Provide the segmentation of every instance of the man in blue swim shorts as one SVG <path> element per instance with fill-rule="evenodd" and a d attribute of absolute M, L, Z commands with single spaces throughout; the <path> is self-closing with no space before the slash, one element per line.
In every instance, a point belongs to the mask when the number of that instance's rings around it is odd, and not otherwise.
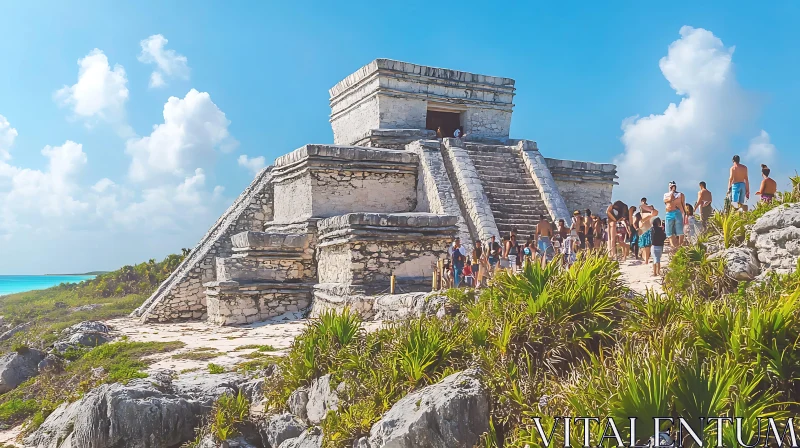
<path fill-rule="evenodd" d="M 749 198 L 750 194 L 748 174 L 748 170 L 746 166 L 740 163 L 740 157 L 737 155 L 733 155 L 733 165 L 730 170 L 729 183 L 729 191 L 731 195 L 731 200 L 734 207 L 747 211 L 748 208 L 745 202 Z"/>
<path fill-rule="evenodd" d="M 669 191 L 664 196 L 664 201 L 666 209 L 665 222 L 666 235 L 670 241 L 670 246 L 674 249 L 683 244 L 683 229 L 684 223 L 682 211 L 685 209 L 685 196 L 681 193 L 677 191 L 676 183 L 673 181 L 669 183 Z"/>

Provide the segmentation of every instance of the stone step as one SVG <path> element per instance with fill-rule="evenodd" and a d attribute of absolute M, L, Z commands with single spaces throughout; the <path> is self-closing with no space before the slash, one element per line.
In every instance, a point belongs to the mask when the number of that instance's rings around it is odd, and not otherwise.
<path fill-rule="evenodd" d="M 512 182 L 506 181 L 502 182 L 496 181 L 488 181 L 488 182 L 484 180 L 483 183 L 485 187 L 497 190 L 497 189 L 518 190 L 536 190 L 536 186 L 532 183 L 518 182 Z"/>

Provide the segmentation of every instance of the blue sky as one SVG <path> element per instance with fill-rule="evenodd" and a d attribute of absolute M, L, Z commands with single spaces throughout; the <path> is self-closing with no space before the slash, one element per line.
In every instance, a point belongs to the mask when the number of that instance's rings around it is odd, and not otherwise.
<path fill-rule="evenodd" d="M 621 2 L 575 5 L 562 2 L 521 3 L 461 2 L 451 5 L 426 2 L 111 2 L 51 2 L 4 2 L 0 16 L 0 214 L 0 273 L 46 273 L 114 268 L 190 248 L 252 178 L 252 171 L 238 162 L 240 157 L 272 159 L 306 143 L 331 143 L 327 89 L 372 59 L 384 57 L 484 74 L 510 77 L 518 81 L 511 137 L 536 140 L 544 156 L 619 163 L 622 177 L 617 196 L 627 201 L 663 192 L 666 180 L 676 179 L 693 197 L 697 179 L 706 179 L 721 200 L 731 154 L 753 152 L 752 164 L 768 159 L 780 181 L 800 165 L 795 106 L 800 98 L 798 74 L 800 5 L 796 2 Z M 153 52 L 143 55 L 142 41 L 159 34 L 165 41 L 151 40 Z M 79 59 L 99 78 L 80 79 Z M 654 115 L 648 122 L 628 121 L 632 127 L 622 131 L 624 119 Z M 84 90 L 98 79 L 106 86 L 99 91 Z M 170 117 L 165 125 L 165 106 L 171 97 Z M 151 86 L 154 70 L 164 85 Z M 677 110 L 665 113 L 672 102 Z"/>

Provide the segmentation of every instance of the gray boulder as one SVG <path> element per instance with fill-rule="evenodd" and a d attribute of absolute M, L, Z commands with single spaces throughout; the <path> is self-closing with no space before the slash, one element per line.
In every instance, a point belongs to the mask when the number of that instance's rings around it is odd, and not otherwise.
<path fill-rule="evenodd" d="M 152 373 L 149 378 L 132 380 L 126 385 L 117 383 L 101 385 L 76 402 L 59 406 L 36 431 L 25 438 L 25 445 L 41 448 L 149 448 L 177 446 L 194 438 L 195 429 L 203 423 L 204 416 L 210 412 L 214 399 L 221 393 L 238 391 L 239 384 L 230 384 L 231 378 L 224 384 L 213 384 L 199 385 L 198 381 L 181 377 L 173 382 L 171 370 Z M 207 375 L 212 383 L 224 375 Z"/>
<path fill-rule="evenodd" d="M 45 357 L 46 353 L 33 349 L 22 349 L 8 353 L 0 357 L 0 393 L 5 393 L 14 389 L 22 383 L 39 374 L 38 365 Z"/>
<path fill-rule="evenodd" d="M 308 421 L 313 424 L 319 424 L 325 417 L 330 410 L 337 410 L 339 402 L 338 393 L 343 392 L 344 383 L 340 384 L 336 390 L 331 389 L 331 375 L 327 374 L 312 381 L 308 393 L 308 402 L 306 406 L 306 412 Z"/>
<path fill-rule="evenodd" d="M 431 385 L 410 394 L 400 400 L 371 428 L 369 442 L 370 448 L 453 448 L 470 447 L 477 443 L 480 436 L 489 429 L 489 395 L 479 379 L 479 371 L 471 369 L 448 376 L 439 383 Z"/>
<path fill-rule="evenodd" d="M 262 440 L 265 446 L 270 447 L 279 447 L 283 441 L 290 439 L 299 437 L 306 429 L 307 425 L 295 416 L 289 413 L 283 413 L 271 417 L 260 429 Z"/>
<path fill-rule="evenodd" d="M 208 435 L 203 438 L 197 447 L 198 448 L 259 448 L 249 443 L 244 437 L 237 437 L 233 439 L 228 440 L 223 443 L 219 443 L 215 442 L 212 436 Z"/>
<path fill-rule="evenodd" d="M 707 258 L 714 259 L 720 258 L 725 260 L 725 271 L 728 276 L 738 281 L 751 281 L 757 277 L 760 273 L 759 262 L 754 251 L 747 247 L 733 247 L 715 253 Z"/>
<path fill-rule="evenodd" d="M 26 330 L 32 326 L 34 322 L 28 322 L 26 323 L 20 324 L 6 331 L 0 335 L 0 342 L 5 341 L 9 339 L 18 333 Z"/>
<path fill-rule="evenodd" d="M 278 448 L 322 448 L 323 431 L 318 427 L 311 427 L 303 432 L 299 437 L 286 440 L 280 444 Z"/>
<path fill-rule="evenodd" d="M 59 339 L 54 345 L 54 350 L 59 353 L 63 353 L 71 348 L 88 347 L 95 347 L 109 342 L 113 339 L 110 335 L 110 328 L 102 322 L 94 321 L 85 321 L 67 328 L 63 330 Z"/>
<path fill-rule="evenodd" d="M 307 420 L 308 417 L 306 409 L 309 400 L 308 393 L 304 388 L 299 388 L 291 393 L 287 404 L 290 412 L 303 420 Z"/>
<path fill-rule="evenodd" d="M 234 373 L 226 373 L 213 375 L 203 372 L 191 372 L 181 375 L 172 381 L 172 386 L 177 394 L 188 395 L 199 401 L 205 406 L 210 407 L 221 395 L 226 394 L 237 395 L 239 391 L 247 380 L 244 376 Z"/>
<path fill-rule="evenodd" d="M 252 403 L 258 402 L 264 399 L 264 390 L 265 378 L 258 378 L 247 381 L 241 385 L 241 389 L 246 398 Z"/>
<path fill-rule="evenodd" d="M 379 296 L 374 302 L 373 309 L 375 313 L 374 320 L 402 320 L 410 317 L 429 316 L 437 315 L 444 310 L 447 304 L 447 298 L 439 293 L 411 293 Z"/>
<path fill-rule="evenodd" d="M 59 373 L 63 371 L 65 367 L 65 363 L 63 359 L 59 357 L 52 354 L 48 354 L 37 364 L 37 369 L 39 373 L 49 372 L 54 373 Z"/>
<path fill-rule="evenodd" d="M 780 273 L 789 273 L 795 271 L 800 254 L 800 203 L 794 203 L 780 206 L 768 212 L 758 219 L 752 228 L 750 240 L 754 240 L 758 258 L 764 271 L 772 271 Z"/>

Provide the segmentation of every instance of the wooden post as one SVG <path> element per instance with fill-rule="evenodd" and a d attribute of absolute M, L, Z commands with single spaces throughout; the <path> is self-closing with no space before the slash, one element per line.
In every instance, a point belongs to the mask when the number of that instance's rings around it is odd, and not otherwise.
<path fill-rule="evenodd" d="M 395 294 L 395 290 L 396 278 L 394 274 L 392 274 L 390 278 L 390 294 Z"/>
<path fill-rule="evenodd" d="M 436 285 L 437 287 L 437 278 L 436 280 L 437 274 L 435 270 L 434 271 L 432 274 L 432 291 L 436 291 L 437 290 Z"/>

